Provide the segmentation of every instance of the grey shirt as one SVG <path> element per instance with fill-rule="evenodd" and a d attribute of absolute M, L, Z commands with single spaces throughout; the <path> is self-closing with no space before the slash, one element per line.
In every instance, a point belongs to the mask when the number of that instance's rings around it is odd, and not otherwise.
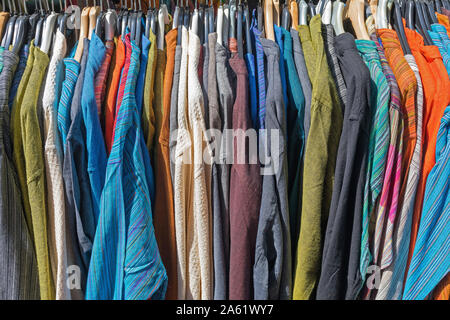
<path fill-rule="evenodd" d="M 36 256 L 33 242 L 26 223 L 19 184 L 12 160 L 12 153 L 10 131 L 10 112 L 8 104 L 8 99 L 11 82 L 20 58 L 13 52 L 7 50 L 3 51 L 3 69 L 0 75 L 0 253 L 0 300 L 34 300 L 40 298 Z"/>
<path fill-rule="evenodd" d="M 176 131 L 178 128 L 178 122 L 177 118 L 178 108 L 178 92 L 180 76 L 180 67 L 182 50 L 181 45 L 177 45 L 175 51 L 174 70 L 172 86 L 171 93 L 171 98 L 170 115 L 169 124 L 170 130 L 169 137 L 170 163 L 170 171 L 171 175 L 172 185 L 174 185 L 175 162 L 176 138 L 177 138 Z"/>
<path fill-rule="evenodd" d="M 261 38 L 262 43 L 267 62 L 266 118 L 265 119 L 267 134 L 261 133 L 260 138 L 262 142 L 259 147 L 265 149 L 264 155 L 270 158 L 270 166 L 267 166 L 267 159 L 262 159 L 266 165 L 263 179 L 261 205 L 256 243 L 254 271 L 253 275 L 254 283 L 254 299 L 291 299 L 292 293 L 292 265 L 287 187 L 286 117 L 282 91 L 279 64 L 280 51 L 276 43 L 267 39 Z M 267 169 L 273 169 L 272 174 L 268 174 Z M 276 132 L 279 139 L 273 136 Z"/>

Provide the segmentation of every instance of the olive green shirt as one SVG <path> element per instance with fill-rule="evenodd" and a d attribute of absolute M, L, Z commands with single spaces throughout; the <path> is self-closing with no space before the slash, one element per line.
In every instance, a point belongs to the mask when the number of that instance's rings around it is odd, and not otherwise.
<path fill-rule="evenodd" d="M 143 104 L 142 119 L 142 126 L 147 147 L 151 156 L 153 153 L 153 145 L 154 141 L 156 120 L 155 115 L 155 111 L 153 107 L 154 90 L 155 74 L 157 58 L 157 43 L 155 34 L 150 29 L 149 34 L 150 46 L 148 56 L 145 79 L 144 90 Z"/>
<path fill-rule="evenodd" d="M 321 17 L 319 13 L 311 19 L 310 26 L 299 26 L 298 29 L 312 86 L 311 119 L 310 127 L 305 150 L 303 179 L 300 233 L 298 242 L 295 278 L 293 295 L 294 299 L 310 299 L 320 277 L 321 257 L 325 232 L 331 201 L 335 164 L 343 120 L 341 108 L 336 87 L 327 62 L 321 31 Z"/>

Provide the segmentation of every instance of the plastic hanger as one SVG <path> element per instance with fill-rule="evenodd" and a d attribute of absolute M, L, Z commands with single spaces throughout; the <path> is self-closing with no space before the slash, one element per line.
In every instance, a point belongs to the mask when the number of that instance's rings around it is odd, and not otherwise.
<path fill-rule="evenodd" d="M 209 31 L 210 33 L 214 32 L 215 20 L 215 15 L 214 8 L 212 0 L 210 0 L 208 8 L 209 16 L 208 14 Z"/>
<path fill-rule="evenodd" d="M 115 10 L 109 9 L 108 10 L 104 15 L 105 27 L 105 40 L 108 41 L 114 41 L 115 27 L 117 23 L 117 14 Z"/>
<path fill-rule="evenodd" d="M 347 14 L 350 19 L 357 38 L 358 39 L 370 40 L 369 34 L 365 25 L 364 8 L 364 0 L 351 0 L 348 5 L 348 9 Z"/>
<path fill-rule="evenodd" d="M 392 9 L 394 0 L 388 0 L 387 7 L 387 14 L 388 24 L 388 28 L 392 29 L 391 19 L 393 15 L 392 14 Z"/>
<path fill-rule="evenodd" d="M 377 26 L 377 28 L 381 29 L 386 28 L 388 27 L 387 10 L 387 4 L 388 0 L 379 0 L 378 4 L 377 15 L 375 19 Z"/>
<path fill-rule="evenodd" d="M 160 4 L 160 7 L 158 16 L 159 26 L 158 47 L 160 50 L 164 50 L 165 32 L 165 25 L 170 23 L 169 19 L 167 7 L 165 4 Z"/>
<path fill-rule="evenodd" d="M 153 33 L 154 34 L 156 35 L 158 33 L 156 32 L 157 26 L 157 14 L 158 12 L 156 7 L 155 0 L 153 0 L 153 8 L 152 13 L 150 19 L 150 26 Z"/>
<path fill-rule="evenodd" d="M 246 53 L 249 54 L 253 54 L 252 44 L 251 42 L 250 23 L 250 15 L 248 6 L 245 4 L 243 13 L 245 22 L 245 35 Z"/>
<path fill-rule="evenodd" d="M 122 36 L 124 36 L 126 31 L 126 29 L 128 25 L 129 13 L 127 0 L 125 3 L 125 6 L 122 12 L 121 28 L 121 32 L 120 32 Z"/>
<path fill-rule="evenodd" d="M 57 20 L 57 15 L 54 10 L 54 4 L 52 0 L 52 10 L 49 16 L 46 18 L 45 23 L 42 34 L 42 42 L 40 47 L 43 52 L 47 54 L 48 54 L 52 40 L 54 28 L 55 24 Z"/>
<path fill-rule="evenodd" d="M 325 24 L 329 24 L 331 23 L 332 15 L 332 1 L 328 0 L 324 0 L 323 2 L 324 2 L 323 8 L 321 12 L 322 19 L 322 23 Z"/>
<path fill-rule="evenodd" d="M 298 5 L 296 1 L 294 0 L 293 0 L 289 2 L 289 9 L 292 21 L 291 26 L 292 28 L 296 28 L 296 27 L 299 23 Z"/>
<path fill-rule="evenodd" d="M 333 3 L 332 14 L 331 23 L 336 34 L 337 35 L 341 34 L 345 32 L 343 25 L 343 14 L 345 5 L 339 0 L 337 0 Z"/>
<path fill-rule="evenodd" d="M 308 4 L 303 0 L 301 0 L 298 4 L 299 22 L 298 24 L 301 25 L 307 25 L 307 20 L 308 8 Z"/>
<path fill-rule="evenodd" d="M 199 31 L 198 29 L 200 41 L 201 47 L 204 43 L 204 34 L 205 30 L 204 21 L 205 14 L 203 5 L 199 5 L 198 10 L 199 19 L 198 17 L 199 29 Z"/>
<path fill-rule="evenodd" d="M 428 10 L 429 15 L 430 19 L 430 22 L 433 24 L 437 24 L 438 22 L 435 12 L 434 3 L 433 1 L 429 1 L 424 3 L 425 6 Z"/>
<path fill-rule="evenodd" d="M 229 6 L 230 13 L 229 16 L 229 22 L 230 20 L 229 27 L 229 37 L 227 38 L 232 38 L 236 39 L 236 13 L 237 7 L 236 9 L 236 4 L 235 0 L 231 0 Z"/>
<path fill-rule="evenodd" d="M 237 7 L 237 42 L 238 56 L 242 59 L 244 58 L 243 39 L 243 33 L 242 35 L 243 29 L 243 18 L 242 7 L 240 1 Z"/>
<path fill-rule="evenodd" d="M 223 44 L 223 38 L 222 40 L 223 32 L 223 26 L 224 10 L 222 0 L 220 0 L 220 4 L 217 11 L 217 25 L 216 29 L 217 33 L 217 43 L 221 45 Z"/>
<path fill-rule="evenodd" d="M 100 1 L 100 10 L 99 14 L 96 19 L 95 32 L 95 33 L 99 38 L 103 40 L 104 26 L 103 28 L 105 13 L 103 7 L 103 3 L 104 2 Z"/>
<path fill-rule="evenodd" d="M 409 29 L 414 30 L 415 22 L 415 17 L 414 13 L 415 5 L 413 0 L 408 0 L 406 4 L 406 11 L 405 15 L 406 25 Z"/>
<path fill-rule="evenodd" d="M 89 23 L 89 15 L 90 7 L 84 7 L 81 14 L 81 20 L 80 33 L 77 47 L 74 58 L 76 61 L 80 63 L 83 51 L 84 43 L 84 39 L 88 37 Z"/>
<path fill-rule="evenodd" d="M 261 0 L 259 0 L 258 3 L 256 10 L 257 16 L 257 28 L 259 32 L 261 32 L 263 31 L 264 21 L 264 17 L 263 8 L 261 2 Z"/>
<path fill-rule="evenodd" d="M 177 32 L 177 45 L 181 45 L 182 36 L 182 32 L 181 28 L 183 24 L 184 11 L 183 4 L 183 0 L 181 0 L 182 2 L 180 7 L 179 8 L 179 16 L 177 24 L 178 31 Z"/>
<path fill-rule="evenodd" d="M 179 0 L 177 0 L 176 3 L 176 5 L 174 11 L 173 18 L 173 22 L 172 29 L 173 29 L 177 28 L 178 24 L 180 11 L 179 4 Z"/>
<path fill-rule="evenodd" d="M 58 28 L 63 35 L 66 36 L 67 20 L 69 16 L 67 12 L 67 6 L 65 1 L 64 11 L 65 12 L 60 15 L 61 18 L 58 21 Z M 61 9 L 62 11 L 62 6 Z"/>
<path fill-rule="evenodd" d="M 151 5 L 151 0 L 149 0 L 148 8 L 147 10 L 145 22 L 145 28 L 144 33 L 147 38 L 149 38 L 149 33 L 151 22 L 151 10 L 152 12 Z"/>
<path fill-rule="evenodd" d="M 41 40 L 42 34 L 43 24 L 45 20 L 45 13 L 43 7 L 42 9 L 42 5 L 41 0 L 39 0 L 40 8 L 40 13 L 36 27 L 35 38 L 34 43 L 36 47 L 40 47 Z"/>
<path fill-rule="evenodd" d="M 192 16 L 192 18 L 191 31 L 198 36 L 199 34 L 199 16 L 197 6 L 197 0 L 195 2 L 194 10 Z"/>
<path fill-rule="evenodd" d="M 228 48 L 229 26 L 229 5 L 227 4 L 224 5 L 223 25 L 223 45 L 227 48 Z"/>
<path fill-rule="evenodd" d="M 282 12 L 281 25 L 284 29 L 289 30 L 290 22 L 290 13 L 287 5 L 283 5 Z"/>
<path fill-rule="evenodd" d="M 264 18 L 266 35 L 267 39 L 269 39 L 273 41 L 275 41 L 274 27 L 273 28 L 274 23 L 273 18 L 273 9 L 272 0 L 265 0 L 264 5 Z"/>
<path fill-rule="evenodd" d="M 308 1 L 308 11 L 311 17 L 315 16 L 316 14 L 316 8 L 314 4 L 310 1 Z"/>
<path fill-rule="evenodd" d="M 136 44 L 139 48 L 141 46 L 142 30 L 142 16 L 143 18 L 142 5 L 141 0 L 138 0 L 139 7 L 136 13 L 136 33 L 135 38 Z"/>
<path fill-rule="evenodd" d="M 26 28 L 28 23 L 28 14 L 26 6 L 26 4 L 24 1 L 24 6 L 25 14 L 22 14 L 22 10 L 19 5 L 20 11 L 20 15 L 16 21 L 15 31 L 14 36 L 12 52 L 19 54 L 25 39 Z"/>
<path fill-rule="evenodd" d="M 137 15 L 136 0 L 132 0 L 131 3 L 131 9 L 129 15 L 128 23 L 130 31 L 130 39 L 132 40 L 136 40 L 136 29 Z"/>
<path fill-rule="evenodd" d="M 209 12 L 208 7 L 204 7 L 203 10 L 204 11 L 203 18 L 203 31 L 204 43 L 208 44 L 208 36 L 210 32 L 209 27 Z"/>
<path fill-rule="evenodd" d="M 394 3 L 394 30 L 395 28 L 397 34 L 404 54 L 411 54 L 411 50 L 407 41 L 401 15 L 401 9 L 398 0 L 395 0 Z"/>
<path fill-rule="evenodd" d="M 12 14 L 9 19 L 6 25 L 6 29 L 5 34 L 2 40 L 2 47 L 3 47 L 7 50 L 8 50 L 10 45 L 12 42 L 14 34 L 14 30 L 15 24 L 17 17 L 17 15 L 14 8 L 13 8 L 11 4 L 11 0 L 8 0 L 8 5 Z"/>
<path fill-rule="evenodd" d="M 421 34 L 424 39 L 425 46 L 426 45 L 432 45 L 432 41 L 427 31 L 427 29 L 425 19 L 420 5 L 416 0 L 415 2 L 415 9 L 416 19 L 415 19 L 417 31 Z"/>
<path fill-rule="evenodd" d="M 417 1 L 416 3 L 416 7 L 419 11 L 421 14 L 423 18 L 423 23 L 424 21 L 426 30 L 423 31 L 430 30 L 431 30 L 431 23 L 428 16 L 428 12 L 426 8 L 422 1 Z"/>
<path fill-rule="evenodd" d="M 442 14 L 442 10 L 441 9 L 442 5 L 440 1 L 441 0 L 435 0 L 435 8 L 438 13 Z"/>

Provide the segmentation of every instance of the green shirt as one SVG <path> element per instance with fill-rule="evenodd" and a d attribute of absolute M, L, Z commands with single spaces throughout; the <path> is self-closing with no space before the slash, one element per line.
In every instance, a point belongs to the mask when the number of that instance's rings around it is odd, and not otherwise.
<path fill-rule="evenodd" d="M 342 113 L 337 91 L 327 61 L 321 31 L 321 17 L 319 13 L 311 19 L 310 26 L 302 26 L 298 27 L 308 71 L 312 85 L 311 122 L 306 145 L 304 163 L 302 197 L 302 207 L 300 229 L 297 251 L 296 268 L 293 299 L 310 299 L 313 291 L 317 284 L 320 275 L 321 257 L 324 237 L 331 200 L 335 165 L 342 125 Z"/>

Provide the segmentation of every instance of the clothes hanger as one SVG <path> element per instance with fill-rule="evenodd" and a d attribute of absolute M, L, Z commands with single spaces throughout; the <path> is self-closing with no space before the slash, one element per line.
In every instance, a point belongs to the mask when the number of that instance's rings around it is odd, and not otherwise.
<path fill-rule="evenodd" d="M 245 25 L 245 35 L 246 53 L 248 54 L 252 54 L 253 56 L 252 41 L 251 43 L 250 24 L 250 16 L 249 9 L 247 3 L 245 3 L 243 15 L 244 15 Z"/>
<path fill-rule="evenodd" d="M 42 38 L 42 42 L 40 47 L 43 52 L 47 54 L 49 53 L 50 46 L 52 42 L 54 27 L 57 20 L 57 15 L 54 10 L 54 4 L 53 0 L 52 1 L 52 9 L 51 13 L 47 17 L 45 21 L 45 23 L 43 27 Z"/>
<path fill-rule="evenodd" d="M 365 25 L 364 9 L 364 0 L 350 0 L 348 5 L 348 9 L 347 14 L 351 21 L 357 39 L 370 40 L 369 34 Z"/>
<path fill-rule="evenodd" d="M 440 1 L 441 0 L 435 0 L 435 8 L 438 13 L 442 14 L 442 10 L 441 9 L 442 5 Z"/>
<path fill-rule="evenodd" d="M 299 20 L 298 24 L 301 25 L 307 25 L 307 16 L 309 8 L 307 2 L 306 4 L 305 0 L 300 0 L 302 1 L 298 2 L 298 8 Z"/>
<path fill-rule="evenodd" d="M 209 27 L 209 8 L 205 6 L 203 6 L 203 33 L 204 43 L 208 44 L 208 36 L 210 32 Z"/>
<path fill-rule="evenodd" d="M 287 5 L 283 4 L 282 12 L 281 25 L 284 29 L 289 30 L 290 22 L 290 13 Z"/>
<path fill-rule="evenodd" d="M 210 0 L 209 3 L 208 9 L 209 15 L 208 14 L 209 31 L 210 33 L 214 32 L 215 20 L 215 15 L 213 1 L 214 0 Z"/>
<path fill-rule="evenodd" d="M 19 4 L 19 16 L 16 20 L 15 29 L 14 35 L 12 52 L 18 54 L 21 49 L 24 42 L 26 29 L 27 25 L 28 13 L 26 7 L 26 5 L 24 6 L 25 10 L 25 14 L 23 14 L 21 6 Z"/>
<path fill-rule="evenodd" d="M 229 34 L 228 38 L 231 38 L 236 39 L 236 10 L 237 10 L 236 6 L 236 2 L 235 0 L 231 0 L 229 6 L 230 13 L 229 16 L 229 22 L 230 20 L 229 27 Z"/>
<path fill-rule="evenodd" d="M 299 20 L 298 5 L 296 1 L 297 0 L 293 0 L 289 2 L 289 9 L 292 21 L 291 26 L 292 28 L 296 28 L 299 23 Z"/>
<path fill-rule="evenodd" d="M 394 0 L 388 0 L 387 7 L 387 14 L 388 24 L 388 28 L 393 29 L 391 21 L 392 15 L 393 17 L 392 10 Z"/>
<path fill-rule="evenodd" d="M 384 29 L 388 27 L 387 10 L 387 4 L 388 0 L 379 0 L 378 5 L 377 11 L 377 15 L 375 19 L 377 26 L 377 28 L 382 29 Z"/>
<path fill-rule="evenodd" d="M 150 26 L 153 33 L 154 34 L 156 35 L 157 33 L 157 14 L 158 12 L 156 6 L 155 0 L 153 0 L 153 8 L 152 13 L 150 19 Z"/>
<path fill-rule="evenodd" d="M 404 54 L 411 54 L 411 50 L 407 41 L 404 28 L 401 13 L 401 9 L 398 0 L 395 0 L 394 3 L 394 28 L 397 34 Z"/>
<path fill-rule="evenodd" d="M 314 4 L 314 3 L 309 0 L 307 4 L 308 4 L 308 11 L 310 15 L 310 17 L 312 17 L 316 15 L 317 14 L 316 12 L 316 8 Z"/>
<path fill-rule="evenodd" d="M 329 24 L 331 23 L 332 15 L 332 1 L 328 0 L 324 0 L 323 3 L 324 3 L 323 6 L 321 13 L 322 19 L 322 23 L 325 24 Z"/>
<path fill-rule="evenodd" d="M 165 33 L 165 24 L 168 24 L 169 22 L 168 12 L 167 7 L 164 3 L 162 5 L 160 1 L 160 8 L 158 14 L 158 20 L 159 26 L 157 40 L 158 45 L 158 49 L 163 50 L 164 50 L 164 43 L 165 37 L 164 39 Z M 198 11 L 197 10 L 197 15 L 198 15 Z M 198 19 L 198 17 L 197 16 L 197 21 Z"/>
<path fill-rule="evenodd" d="M 151 0 L 149 0 L 146 16 L 145 23 L 145 28 L 144 33 L 147 38 L 149 38 L 149 34 L 151 23 L 151 14 L 152 10 L 151 5 Z"/>
<path fill-rule="evenodd" d="M 174 8 L 173 20 L 172 29 L 173 29 L 177 28 L 178 24 L 179 17 L 180 11 L 179 4 L 179 0 L 177 0 L 176 3 L 175 10 Z"/>
<path fill-rule="evenodd" d="M 15 8 L 15 3 L 14 6 L 11 4 L 11 0 L 8 0 L 8 6 L 10 11 L 12 11 L 9 19 L 6 26 L 6 31 L 4 36 L 2 40 L 2 47 L 6 49 L 7 50 L 9 50 L 9 47 L 12 42 L 14 35 L 14 29 L 16 20 L 18 16 L 17 15 Z"/>
<path fill-rule="evenodd" d="M 336 0 L 333 4 L 332 13 L 331 23 L 336 34 L 337 35 L 341 34 L 346 32 L 345 31 L 343 25 L 343 14 L 345 5 L 340 0 Z"/>
<path fill-rule="evenodd" d="M 136 0 L 131 0 L 131 9 L 129 15 L 128 24 L 130 31 L 130 39 L 135 41 L 136 39 L 136 25 L 137 17 L 136 15 L 137 11 L 136 4 Z"/>
<path fill-rule="evenodd" d="M 237 42 L 238 56 L 242 59 L 244 58 L 243 39 L 243 33 L 242 35 L 243 29 L 243 15 L 241 3 L 241 0 L 239 0 L 239 2 L 237 6 Z"/>
<path fill-rule="evenodd" d="M 69 16 L 67 12 L 67 5 L 65 0 L 64 13 L 61 14 L 61 19 L 58 20 L 58 28 L 63 35 L 66 36 L 66 32 L 67 20 Z M 60 5 L 62 11 L 62 7 L 60 3 Z"/>
<path fill-rule="evenodd" d="M 413 0 L 408 0 L 406 4 L 406 11 L 405 15 L 406 25 L 409 29 L 414 30 L 415 21 L 414 20 L 415 17 L 414 12 L 414 7 L 415 5 Z"/>
<path fill-rule="evenodd" d="M 124 36 L 126 32 L 126 29 L 128 25 L 129 13 L 128 7 L 128 3 L 126 0 L 125 3 L 124 9 L 122 12 L 121 35 Z"/>
<path fill-rule="evenodd" d="M 114 40 L 115 30 L 118 18 L 115 10 L 109 8 L 109 2 L 108 5 L 108 9 L 104 16 L 105 26 L 105 40 L 108 41 L 112 41 Z"/>
<path fill-rule="evenodd" d="M 217 12 L 217 24 L 216 28 L 217 34 L 217 43 L 221 45 L 223 44 L 223 37 L 222 39 L 223 33 L 223 21 L 224 15 L 223 0 L 220 0 L 220 3 Z"/>
<path fill-rule="evenodd" d="M 273 16 L 273 7 L 272 0 L 265 0 L 264 5 L 264 14 L 265 30 L 267 39 L 274 41 L 275 41 L 275 37 L 273 23 L 274 25 Z"/>
<path fill-rule="evenodd" d="M 264 11 L 261 2 L 261 0 L 258 1 L 257 12 L 257 25 L 258 31 L 262 33 L 264 25 Z"/>
<path fill-rule="evenodd" d="M 39 47 L 40 46 L 41 38 L 42 34 L 43 24 L 45 20 L 45 13 L 43 7 L 42 9 L 42 4 L 41 0 L 39 0 L 40 8 L 40 12 L 38 20 L 36 26 L 35 38 L 34 43 L 35 47 Z"/>
<path fill-rule="evenodd" d="M 227 48 L 228 48 L 229 32 L 230 25 L 229 20 L 229 9 L 230 11 L 229 4 L 227 3 L 225 4 L 224 5 L 223 24 L 223 45 Z"/>
<path fill-rule="evenodd" d="M 96 26 L 97 18 L 100 13 L 100 8 L 101 7 L 97 6 L 96 0 L 94 0 L 94 6 L 90 8 L 89 13 L 89 27 L 88 36 L 89 40 L 91 40 L 93 31 L 94 31 Z"/>
<path fill-rule="evenodd" d="M 199 28 L 198 33 L 199 31 L 200 45 L 203 46 L 204 42 L 204 34 L 205 30 L 204 21 L 204 7 L 201 3 L 198 7 L 198 11 L 199 19 L 198 17 Z"/>
<path fill-rule="evenodd" d="M 198 36 L 199 34 L 199 26 L 198 28 L 199 22 L 199 18 L 197 4 L 197 0 L 195 0 L 194 10 L 192 16 L 191 31 Z"/>
<path fill-rule="evenodd" d="M 415 19 L 417 31 L 421 34 L 424 40 L 425 45 L 432 45 L 433 43 L 428 33 L 426 24 L 423 12 L 419 2 L 415 0 L 415 9 L 416 19 Z"/>
<path fill-rule="evenodd" d="M 142 19 L 143 15 L 142 6 L 141 0 L 138 0 L 139 7 L 136 13 L 136 28 L 135 41 L 137 46 L 139 47 L 141 46 L 142 30 Z"/>
<path fill-rule="evenodd" d="M 281 24 L 280 18 L 281 16 L 280 5 L 280 1 L 278 0 L 272 0 L 273 8 L 273 22 L 278 26 L 282 25 Z"/>
<path fill-rule="evenodd" d="M 438 22 L 435 12 L 436 12 L 434 6 L 434 2 L 432 1 L 428 1 L 430 2 L 424 2 L 425 7 L 428 9 L 429 16 L 430 18 L 430 22 L 433 24 L 437 24 Z"/>
<path fill-rule="evenodd" d="M 423 2 L 419 0 L 417 0 L 416 5 L 416 6 L 423 17 L 423 20 L 425 24 L 426 30 L 423 31 L 430 30 L 431 30 L 431 22 L 429 19 L 428 12 Z"/>
<path fill-rule="evenodd" d="M 179 5 L 179 16 L 177 24 L 178 31 L 177 32 L 177 45 L 181 45 L 182 35 L 182 29 L 184 14 L 183 0 L 181 0 L 182 2 L 180 7 Z"/>
<path fill-rule="evenodd" d="M 82 11 L 81 16 L 81 22 L 79 38 L 77 47 L 74 58 L 80 64 L 83 51 L 84 43 L 84 39 L 88 37 L 89 23 L 89 17 L 90 7 L 85 6 Z"/>
<path fill-rule="evenodd" d="M 104 25 L 104 18 L 105 14 L 103 6 L 103 2 L 104 1 L 100 0 L 100 11 L 96 19 L 95 28 L 95 33 L 100 39 L 104 40 L 103 36 L 104 30 L 103 23 Z"/>

